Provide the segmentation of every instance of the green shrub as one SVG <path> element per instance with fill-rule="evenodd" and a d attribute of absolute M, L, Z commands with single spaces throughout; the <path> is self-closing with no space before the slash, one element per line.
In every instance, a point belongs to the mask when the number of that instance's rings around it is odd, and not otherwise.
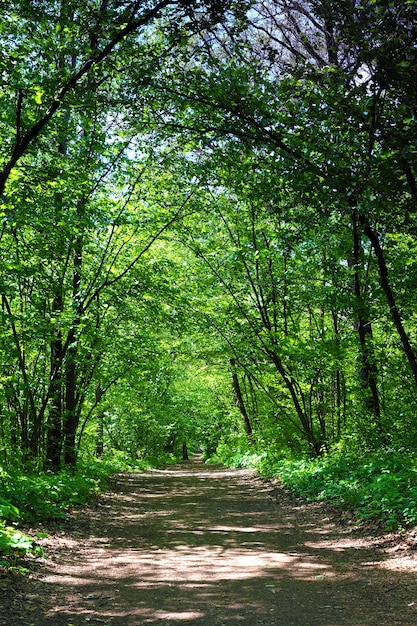
<path fill-rule="evenodd" d="M 253 467 L 257 460 L 257 455 L 252 445 L 250 444 L 246 435 L 238 432 L 229 434 L 227 437 L 221 439 L 217 447 L 216 451 L 208 460 L 209 463 L 219 463 L 229 467 Z"/>
<path fill-rule="evenodd" d="M 7 526 L 3 519 L 0 522 L 0 556 L 4 557 L 9 555 L 15 556 L 18 552 L 21 556 L 28 553 L 39 552 L 35 542 L 32 538 L 13 527 Z M 8 564 L 4 561 L 4 565 Z"/>
<path fill-rule="evenodd" d="M 18 520 L 20 516 L 19 511 L 17 507 L 11 504 L 11 502 L 1 497 L 0 498 L 0 518 L 10 520 Z"/>
<path fill-rule="evenodd" d="M 20 517 L 19 509 L 9 501 L 0 496 L 0 557 L 2 557 L 0 564 L 6 566 L 10 565 L 9 561 L 4 559 L 4 557 L 15 557 L 17 554 L 22 555 L 32 552 L 36 552 L 38 548 L 32 538 L 21 532 L 14 526 L 7 525 L 7 521 L 18 521 Z"/>
<path fill-rule="evenodd" d="M 105 489 L 111 476 L 118 472 L 147 467 L 144 463 L 132 465 L 123 455 L 115 455 L 106 459 L 87 458 L 80 461 L 76 471 L 64 470 L 58 473 L 24 474 L 17 470 L 7 472 L 3 470 L 0 474 L 0 507 L 14 507 L 20 511 L 20 518 L 25 521 L 37 521 L 41 520 L 65 518 L 65 511 L 71 506 L 84 503 L 87 499 Z M 11 518 L 10 514 L 2 517 Z"/>
<path fill-rule="evenodd" d="M 93 457 L 81 459 L 75 472 L 66 470 L 58 473 L 25 474 L 17 469 L 10 471 L 0 470 L 0 555 L 6 557 L 38 552 L 40 549 L 32 538 L 23 533 L 10 523 L 28 522 L 65 518 L 67 509 L 74 505 L 84 503 L 87 499 L 105 489 L 111 476 L 118 472 L 136 469 L 146 469 L 150 464 L 128 462 L 124 454 L 115 454 L 110 457 L 99 459 Z M 0 564 L 7 565 L 8 561 L 0 560 Z"/>
<path fill-rule="evenodd" d="M 409 452 L 387 451 L 361 453 L 339 452 L 314 460 L 286 460 L 273 464 L 273 471 L 271 475 L 271 463 L 262 462 L 258 467 L 261 474 L 278 476 L 284 485 L 303 498 L 310 500 L 329 501 L 336 505 L 353 510 L 360 519 L 381 521 L 387 529 L 396 529 L 417 524 L 417 457 Z"/>

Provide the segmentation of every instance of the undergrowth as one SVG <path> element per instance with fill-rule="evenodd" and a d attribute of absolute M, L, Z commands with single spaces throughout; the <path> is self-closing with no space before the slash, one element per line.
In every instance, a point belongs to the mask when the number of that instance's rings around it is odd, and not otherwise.
<path fill-rule="evenodd" d="M 16 557 L 29 554 L 40 554 L 40 549 L 35 539 L 18 529 L 24 523 L 34 523 L 54 519 L 65 519 L 67 510 L 77 504 L 81 504 L 107 487 L 111 476 L 120 471 L 149 468 L 149 464 L 144 462 L 131 463 L 123 455 L 114 455 L 107 459 L 88 458 L 80 461 L 76 471 L 64 470 L 58 473 L 24 473 L 21 468 L 8 469 L 0 468 L 0 566 L 9 566 L 15 562 Z"/>
<path fill-rule="evenodd" d="M 330 502 L 347 510 L 352 510 L 359 519 L 381 522 L 389 531 L 417 525 L 417 456 L 411 453 L 387 450 L 367 453 L 338 452 L 315 460 L 283 460 L 274 462 L 266 456 L 256 459 L 254 464 L 262 476 L 278 476 L 283 484 L 293 492 L 306 499 Z"/>
<path fill-rule="evenodd" d="M 289 458 L 283 459 L 276 450 L 253 451 L 246 445 L 232 447 L 221 444 L 216 455 L 211 460 L 235 467 L 254 467 L 263 477 L 278 477 L 285 487 L 304 499 L 329 502 L 343 509 L 352 511 L 357 519 L 380 522 L 388 530 L 396 530 L 417 526 L 417 454 L 404 450 L 384 450 L 375 452 L 344 448 L 314 460 L 306 458 L 300 459 Z"/>

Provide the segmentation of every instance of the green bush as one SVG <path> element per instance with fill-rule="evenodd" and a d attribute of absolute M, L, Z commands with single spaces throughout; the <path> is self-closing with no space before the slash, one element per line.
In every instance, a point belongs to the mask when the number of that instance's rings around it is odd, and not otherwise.
<path fill-rule="evenodd" d="M 221 439 L 214 454 L 207 460 L 210 463 L 219 463 L 229 467 L 252 467 L 256 464 L 258 457 L 253 446 L 251 446 L 246 435 L 242 433 L 237 432 L 229 434 L 227 437 Z"/>
<path fill-rule="evenodd" d="M 18 521 L 20 518 L 20 513 L 17 507 L 7 500 L 0 496 L 0 557 L 16 556 L 18 554 L 23 555 L 32 552 L 37 551 L 37 547 L 33 539 L 27 535 L 22 533 L 14 526 L 7 525 L 7 521 Z M 1 560 L 0 564 L 7 566 L 10 564 L 8 560 Z"/>
<path fill-rule="evenodd" d="M 0 498 L 0 518 L 5 519 L 14 520 L 18 520 L 20 516 L 19 511 L 17 507 L 11 504 L 11 502 L 1 497 Z"/>
<path fill-rule="evenodd" d="M 18 530 L 16 526 L 19 522 L 32 522 L 65 518 L 67 509 L 77 504 L 81 504 L 107 487 L 110 477 L 118 472 L 136 469 L 146 469 L 149 465 L 143 462 L 132 464 L 123 453 L 114 453 L 111 457 L 100 459 L 92 457 L 81 459 L 75 472 L 66 470 L 56 474 L 52 473 L 24 474 L 16 468 L 14 471 L 6 471 L 0 468 L 0 556 L 6 557 L 40 552 L 34 539 Z M 9 565 L 8 560 L 0 560 L 0 565 Z"/>
<path fill-rule="evenodd" d="M 34 540 L 32 538 L 13 527 L 7 526 L 4 520 L 0 520 L 0 556 L 14 556 L 17 552 L 21 555 L 31 552 L 37 552 L 37 547 Z M 3 562 L 4 566 L 9 563 Z"/>
<path fill-rule="evenodd" d="M 58 473 L 24 474 L 17 470 L 9 471 L 0 470 L 0 505 L 14 507 L 20 511 L 20 519 L 32 522 L 41 520 L 65 518 L 65 510 L 74 505 L 81 504 L 107 487 L 109 478 L 117 472 L 135 469 L 143 469 L 148 466 L 144 463 L 132 465 L 123 455 L 114 455 L 106 459 L 87 458 L 80 461 L 76 471 L 64 470 Z M 10 514 L 2 516 L 10 519 Z"/>
<path fill-rule="evenodd" d="M 262 459 L 257 468 L 263 476 L 278 476 L 284 485 L 303 498 L 310 500 L 329 501 L 336 505 L 353 510 L 360 519 L 381 521 L 387 529 L 396 529 L 417 524 L 417 457 L 411 452 L 388 450 L 386 451 L 362 453 L 350 451 L 337 452 L 315 460 L 282 460 L 275 463 L 269 459 Z"/>

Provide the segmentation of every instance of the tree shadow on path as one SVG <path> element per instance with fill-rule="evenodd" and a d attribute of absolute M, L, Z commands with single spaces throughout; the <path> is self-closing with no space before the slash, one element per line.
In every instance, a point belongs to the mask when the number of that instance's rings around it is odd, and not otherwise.
<path fill-rule="evenodd" d="M 228 470 L 194 461 L 166 469 L 140 474 L 124 474 L 116 478 L 113 490 L 101 496 L 93 507 L 78 511 L 74 517 L 72 530 L 62 538 L 52 556 L 48 571 L 37 587 L 40 601 L 36 610 L 19 623 L 37 626 L 79 626 L 89 624 L 107 624 L 113 626 L 233 626 L 280 625 L 284 626 L 343 625 L 356 626 L 417 625 L 417 584 L 412 561 L 407 562 L 408 567 L 393 569 L 392 555 L 350 528 L 337 526 L 321 506 L 299 503 L 272 485 L 257 478 L 248 470 Z"/>

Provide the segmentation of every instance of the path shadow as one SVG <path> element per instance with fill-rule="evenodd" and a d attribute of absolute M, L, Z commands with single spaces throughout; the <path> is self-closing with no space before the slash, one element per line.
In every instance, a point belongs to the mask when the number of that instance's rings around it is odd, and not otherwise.
<path fill-rule="evenodd" d="M 76 515 L 71 539 L 66 549 L 56 552 L 54 563 L 42 584 L 51 599 L 30 622 L 36 626 L 80 626 L 86 624 L 106 624 L 114 626 L 198 626 L 254 626 L 258 624 L 294 626 L 384 626 L 417 624 L 416 601 L 417 585 L 413 571 L 391 571 L 389 558 L 385 551 L 374 547 L 371 540 L 356 536 L 350 529 L 337 527 L 321 508 L 304 505 L 283 494 L 278 503 L 274 498 L 270 486 L 246 470 L 227 470 L 194 462 L 144 474 L 125 474 L 117 478 L 113 491 L 102 495 L 95 506 Z"/>

